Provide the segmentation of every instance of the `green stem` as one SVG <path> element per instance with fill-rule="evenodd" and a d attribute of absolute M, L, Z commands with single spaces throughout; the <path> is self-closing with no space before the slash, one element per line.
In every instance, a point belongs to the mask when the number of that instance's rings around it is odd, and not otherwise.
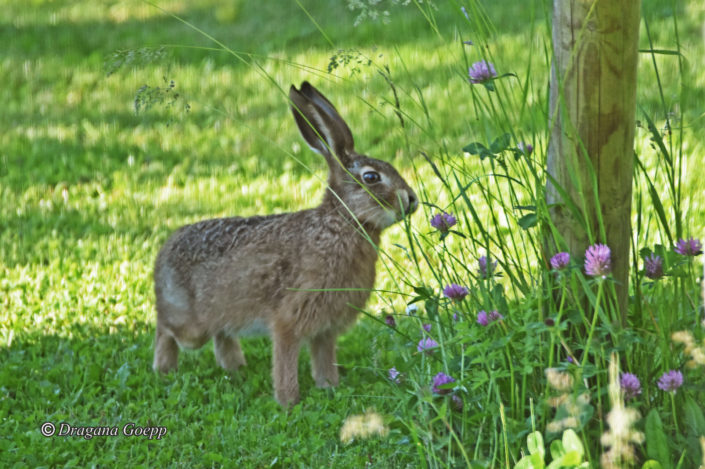
<path fill-rule="evenodd" d="M 692 290 L 697 292 L 696 274 L 695 274 L 693 258 L 689 259 L 689 273 L 688 277 L 690 281 Z M 699 324 L 700 316 L 700 308 L 694 308 L 695 314 L 695 327 L 697 328 Z M 686 295 L 685 298 L 689 298 Z"/>
<path fill-rule="evenodd" d="M 565 303 L 565 299 L 568 293 L 567 282 L 565 277 L 561 279 L 561 300 L 556 318 L 555 323 L 551 330 L 551 339 L 549 351 L 548 368 L 552 368 L 554 359 L 554 351 L 556 344 L 556 337 L 560 335 L 560 323 L 562 316 Z M 547 381 L 544 392 L 544 396 L 548 396 L 549 386 L 550 386 Z"/>
<path fill-rule="evenodd" d="M 508 442 L 507 435 L 506 422 L 505 411 L 503 403 L 500 400 L 500 417 L 502 424 L 502 432 L 504 443 L 504 449 L 506 468 L 510 467 L 509 461 L 509 457 Z"/>
<path fill-rule="evenodd" d="M 510 372 L 510 409 L 515 412 L 515 415 L 519 415 L 518 408 L 520 403 L 515 401 L 516 394 L 518 394 L 518 390 L 516 388 L 515 378 L 515 374 L 512 357 L 507 343 L 505 346 L 505 351 L 507 358 L 507 362 L 509 366 Z"/>
<path fill-rule="evenodd" d="M 675 392 L 669 392 L 670 395 L 672 407 L 672 412 L 675 428 L 676 426 L 676 432 L 680 434 L 677 418 L 675 403 Z"/>
<path fill-rule="evenodd" d="M 581 364 L 581 370 L 583 370 L 587 362 L 591 345 L 593 335 L 596 328 L 597 319 L 599 314 L 600 303 L 603 289 L 604 280 L 599 280 L 598 286 L 598 290 L 593 317 L 588 337 L 584 355 Z"/>
<path fill-rule="evenodd" d="M 560 332 L 555 332 L 560 330 L 560 323 L 562 316 L 568 291 L 565 278 L 561 278 L 561 299 L 554 325 L 551 332 L 551 343 L 549 351 L 549 356 L 548 367 L 550 368 L 553 366 L 555 339 L 557 335 L 560 335 Z"/>

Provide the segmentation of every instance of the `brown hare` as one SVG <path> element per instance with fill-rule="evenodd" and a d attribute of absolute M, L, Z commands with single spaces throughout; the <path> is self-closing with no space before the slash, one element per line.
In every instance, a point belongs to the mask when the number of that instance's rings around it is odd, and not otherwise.
<path fill-rule="evenodd" d="M 226 370 L 234 370 L 246 363 L 237 336 L 259 331 L 269 334 L 273 342 L 273 377 L 275 397 L 284 407 L 299 401 L 298 358 L 301 345 L 306 341 L 310 342 L 313 376 L 317 387 L 336 386 L 339 380 L 336 364 L 336 337 L 354 322 L 359 309 L 364 307 L 374 283 L 378 244 L 382 230 L 414 211 L 418 204 L 416 194 L 390 164 L 356 153 L 351 130 L 331 103 L 307 81 L 298 89 L 291 87 L 289 96 L 294 117 L 302 136 L 313 150 L 324 156 L 329 168 L 328 187 L 320 205 L 312 209 L 276 215 L 211 219 L 182 227 L 171 236 L 158 254 L 154 272 L 157 320 L 153 368 L 161 373 L 177 368 L 179 346 L 197 349 L 213 337 L 217 363 Z"/>

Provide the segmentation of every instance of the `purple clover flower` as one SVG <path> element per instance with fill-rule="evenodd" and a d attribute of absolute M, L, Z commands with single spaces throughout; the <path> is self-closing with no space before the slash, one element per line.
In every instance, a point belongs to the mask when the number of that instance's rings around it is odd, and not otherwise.
<path fill-rule="evenodd" d="M 683 383 L 683 376 L 681 372 L 677 370 L 670 370 L 662 375 L 658 381 L 657 386 L 663 391 L 675 393 L 677 389 L 681 387 Z"/>
<path fill-rule="evenodd" d="M 570 261 L 570 254 L 567 252 L 560 252 L 552 256 L 550 260 L 550 264 L 554 270 L 561 270 L 565 269 L 568 265 Z"/>
<path fill-rule="evenodd" d="M 687 240 L 681 239 L 677 242 L 675 249 L 676 253 L 686 256 L 695 256 L 699 255 L 703 253 L 702 249 L 702 245 L 699 239 L 698 239 L 692 237 Z"/>
<path fill-rule="evenodd" d="M 428 351 L 432 349 L 437 348 L 439 344 L 436 341 L 429 337 L 424 337 L 426 338 L 421 339 L 418 344 L 417 347 L 417 351 L 420 352 Z"/>
<path fill-rule="evenodd" d="M 663 259 L 659 256 L 653 253 L 644 259 L 644 263 L 645 275 L 649 278 L 655 280 L 660 279 L 663 275 Z"/>
<path fill-rule="evenodd" d="M 460 301 L 466 297 L 468 293 L 468 288 L 453 283 L 443 288 L 443 295 L 448 298 L 454 301 Z"/>
<path fill-rule="evenodd" d="M 495 310 L 488 312 L 481 310 L 477 316 L 477 322 L 483 326 L 487 326 L 491 323 L 495 321 L 503 319 L 503 316 Z"/>
<path fill-rule="evenodd" d="M 423 324 L 422 327 L 425 330 L 423 331 L 429 332 L 431 331 L 432 325 L 430 324 Z"/>
<path fill-rule="evenodd" d="M 394 367 L 393 367 L 388 370 L 388 375 L 390 380 L 395 383 L 399 384 L 400 382 L 400 372 Z"/>
<path fill-rule="evenodd" d="M 452 391 L 449 389 L 439 389 L 439 387 L 447 384 L 455 382 L 454 378 L 442 372 L 440 372 L 434 376 L 432 384 L 432 389 L 434 393 L 441 394 L 447 394 Z"/>
<path fill-rule="evenodd" d="M 396 327 L 396 323 L 395 319 L 392 315 L 388 315 L 385 317 L 385 321 L 386 325 L 393 328 Z"/>
<path fill-rule="evenodd" d="M 591 276 L 598 276 L 605 278 L 611 271 L 611 252 L 609 247 L 603 244 L 596 244 L 591 246 L 586 250 L 585 259 L 585 273 Z"/>
<path fill-rule="evenodd" d="M 470 78 L 470 82 L 474 84 L 480 84 L 488 81 L 497 76 L 497 73 L 492 63 L 487 62 L 486 59 L 478 62 L 473 63 L 468 72 Z"/>
<path fill-rule="evenodd" d="M 624 393 L 625 399 L 629 399 L 635 397 L 641 393 L 641 384 L 637 376 L 631 373 L 622 373 L 620 376 L 620 388 Z"/>
<path fill-rule="evenodd" d="M 478 260 L 478 272 L 481 278 L 488 278 L 492 276 L 497 266 L 497 261 L 494 261 L 488 264 L 488 260 L 486 256 L 481 256 Z"/>
<path fill-rule="evenodd" d="M 519 142 L 517 146 L 518 150 L 524 154 L 524 155 L 529 156 L 533 153 L 534 148 L 532 144 L 530 143 L 523 142 Z"/>
<path fill-rule="evenodd" d="M 446 233 L 452 226 L 456 225 L 457 221 L 456 217 L 451 214 L 443 212 L 435 215 L 431 218 L 430 223 L 432 227 L 437 229 L 443 233 Z"/>

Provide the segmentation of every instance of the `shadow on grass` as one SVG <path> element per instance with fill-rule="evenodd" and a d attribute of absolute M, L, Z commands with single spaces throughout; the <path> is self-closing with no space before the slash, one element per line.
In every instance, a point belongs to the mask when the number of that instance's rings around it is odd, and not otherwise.
<path fill-rule="evenodd" d="M 101 326 L 82 322 L 62 323 L 53 318 L 49 304 L 35 314 L 43 316 L 41 325 L 31 319 L 25 322 L 36 326 L 15 332 L 0 349 L 0 427 L 2 431 L 0 460 L 31 467 L 125 463 L 170 466 L 176 461 L 185 467 L 199 467 L 208 462 L 238 460 L 248 468 L 279 461 L 276 467 L 313 465 L 320 468 L 337 461 L 346 467 L 362 465 L 370 456 L 409 460 L 407 450 L 397 448 L 396 441 L 370 440 L 342 450 L 337 435 L 344 419 L 352 413 L 361 413 L 371 406 L 395 405 L 393 400 L 376 398 L 380 384 L 367 370 L 370 361 L 368 345 L 375 330 L 368 327 L 349 333 L 339 354 L 341 362 L 361 367 L 341 371 L 341 387 L 335 390 L 317 390 L 310 375 L 309 354 L 304 348 L 299 364 L 302 403 L 285 413 L 272 398 L 271 345 L 267 338 L 244 338 L 241 343 L 249 364 L 236 373 L 230 374 L 217 367 L 210 343 L 196 351 L 181 352 L 178 371 L 161 377 L 151 370 L 154 323 L 121 318 L 109 319 L 110 312 L 96 310 L 95 315 L 108 315 Z M 73 426 L 122 426 L 130 422 L 140 426 L 164 426 L 168 431 L 162 440 L 119 437 L 112 438 L 44 437 L 39 430 L 46 421 L 59 426 L 63 421 Z M 381 447 L 386 448 L 382 456 L 377 453 Z"/>
<path fill-rule="evenodd" d="M 331 2 L 313 1 L 302 2 L 306 12 L 294 2 L 242 2 L 240 10 L 230 15 L 220 15 L 218 8 L 197 1 L 176 14 L 235 50 L 258 54 L 278 53 L 284 50 L 302 52 L 313 47 L 337 48 L 383 46 L 393 46 L 436 37 L 424 16 L 413 6 L 391 9 L 394 25 L 367 21 L 355 28 L 354 23 L 357 13 L 348 9 L 345 2 Z M 68 21 L 60 19 L 51 23 L 41 23 L 18 26 L 10 21 L 0 31 L 0 38 L 7 46 L 4 51 L 6 57 L 21 61 L 46 57 L 63 56 L 69 58 L 90 57 L 93 61 L 120 49 L 132 49 L 164 45 L 217 47 L 213 42 L 176 19 L 166 16 L 159 16 L 144 20 L 111 21 L 107 19 L 98 21 Z M 236 66 L 238 62 L 231 56 L 213 55 L 211 51 L 183 48 L 176 48 L 175 53 L 177 59 L 191 62 L 211 58 L 218 64 Z M 523 4 L 497 8 L 494 13 L 500 20 L 511 25 L 510 32 L 528 31 L 529 24 L 516 9 L 527 9 Z M 433 11 L 437 22 L 451 30 L 466 23 L 459 10 L 442 6 Z M 51 12 L 53 5 L 49 3 L 39 7 Z M 308 14 L 321 26 L 323 32 L 314 24 Z M 328 43 L 324 34 L 330 38 L 333 44 Z"/>
<path fill-rule="evenodd" d="M 352 25 L 355 13 L 349 11 L 343 2 L 309 2 L 306 7 L 339 46 L 331 46 L 301 8 L 293 2 L 275 3 L 243 2 L 229 20 L 219 19 L 218 10 L 211 5 L 186 8 L 180 15 L 234 48 L 262 54 L 286 52 L 287 56 L 314 48 L 335 50 L 348 44 L 359 49 L 377 45 L 392 47 L 401 43 L 421 44 L 425 40 L 435 37 L 422 15 L 413 7 L 400 8 L 393 11 L 395 23 L 388 26 L 367 22 L 356 28 Z M 208 40 L 173 18 L 158 17 L 144 21 L 130 20 L 121 22 L 99 21 L 42 23 L 24 26 L 9 24 L 0 30 L 0 40 L 7 45 L 3 57 L 14 63 L 60 57 L 66 66 L 57 78 L 73 81 L 73 69 L 87 66 L 95 70 L 102 65 L 102 59 L 116 50 L 171 44 L 214 46 Z M 109 187 L 115 172 L 130 171 L 126 163 L 131 154 L 139 161 L 150 159 L 163 163 L 162 169 L 148 176 L 146 183 L 163 181 L 184 158 L 199 155 L 165 151 L 156 144 L 125 146 L 109 143 L 110 137 L 106 135 L 97 142 L 88 144 L 80 139 L 69 141 L 43 137 L 33 138 L 22 137 L 11 140 L 3 158 L 6 168 L 0 167 L 2 181 L 16 191 L 22 191 L 34 184 L 55 185 L 61 183 L 73 184 L 96 181 Z M 88 121 L 97 129 L 111 125 L 118 132 L 128 132 L 146 121 L 129 113 L 103 113 L 87 106 L 67 111 L 56 104 L 55 108 L 43 109 L 41 117 L 13 110 L 2 118 L 8 123 L 47 122 L 60 126 Z M 207 59 L 217 67 L 238 67 L 242 65 L 230 55 L 197 49 L 171 48 L 175 62 L 201 64 Z M 209 153 L 200 157 L 207 161 L 205 169 L 229 168 L 243 156 L 230 153 L 227 148 L 202 148 L 192 152 Z M 436 12 L 439 22 L 451 29 L 464 21 L 459 12 L 443 7 Z M 433 66 L 409 69 L 419 84 L 433 82 L 437 73 Z M 31 86 L 50 90 L 55 86 L 52 77 L 56 70 L 30 77 Z M 242 117 L 254 122 L 252 128 L 257 129 L 257 114 L 271 116 L 272 108 L 264 106 Z M 282 164 L 265 159 L 260 162 L 264 170 L 282 171 Z M 191 121 L 200 126 L 208 125 L 206 116 L 190 116 Z M 512 32 L 528 31 L 526 22 L 518 21 Z M 289 171 L 300 177 L 306 170 L 294 164 Z M 281 114 L 286 120 L 290 117 L 282 98 Z M 518 16 L 501 11 L 507 21 Z M 363 116 L 349 116 L 353 126 Z M 51 12 L 52 3 L 38 7 Z M 248 164 L 258 156 L 247 155 Z M 246 90 L 241 90 L 242 98 L 249 98 Z M 238 93 L 238 87 L 233 84 L 233 93 Z M 107 79 L 120 80 L 119 75 Z"/>
<path fill-rule="evenodd" d="M 242 398 L 250 396 L 262 387 L 270 394 L 267 384 L 272 384 L 267 372 L 258 379 L 256 369 L 270 365 L 264 339 L 255 339 L 242 344 L 250 364 L 239 373 L 229 374 L 217 366 L 210 343 L 196 351 L 182 351 L 180 355 L 179 370 L 166 376 L 155 374 L 151 369 L 153 348 L 153 324 L 136 323 L 131 326 L 108 326 L 104 328 L 73 322 L 63 334 L 47 334 L 41 331 L 30 333 L 18 332 L 10 346 L 0 347 L 0 358 L 4 364 L 1 382 L 5 383 L 7 395 L 19 405 L 31 405 L 32 400 L 37 400 L 57 412 L 63 411 L 70 414 L 71 407 L 91 405 L 100 397 L 115 399 L 118 406 L 128 405 L 135 398 L 163 398 L 175 386 L 194 379 L 213 383 L 221 380 L 233 382 L 232 389 Z M 246 384 L 248 379 L 255 378 L 254 383 Z"/>
<path fill-rule="evenodd" d="M 130 326 L 116 325 L 101 327 L 79 323 L 73 323 L 64 327 L 62 334 L 48 333 L 41 330 L 13 334 L 10 346 L 0 346 L 0 361 L 4 364 L 0 372 L 1 389 L 4 399 L 0 399 L 3 411 L 26 415 L 31 414 L 30 409 L 42 408 L 47 418 L 66 417 L 88 410 L 88 415 L 101 419 L 92 424 L 104 423 L 110 415 L 105 412 L 105 404 L 115 412 L 114 417 L 123 416 L 121 409 L 130 408 L 136 401 L 149 406 L 180 398 L 184 386 L 193 386 L 189 398 L 201 403 L 220 398 L 209 389 L 214 388 L 226 393 L 236 407 L 272 401 L 264 407 L 273 410 L 281 410 L 273 398 L 271 374 L 271 341 L 265 337 L 245 337 L 240 340 L 248 364 L 236 372 L 229 373 L 217 366 L 211 341 L 197 350 L 180 350 L 178 370 L 165 375 L 154 373 L 152 369 L 154 327 L 153 323 L 134 323 Z M 299 363 L 299 375 L 302 397 L 312 393 L 326 393 L 326 390 L 316 390 L 311 374 L 308 349 L 303 347 Z M 360 353 L 363 349 L 356 346 L 356 350 L 342 350 L 342 361 L 357 360 L 349 355 Z M 341 367 L 341 382 L 345 382 L 346 370 Z M 95 412 L 96 407 L 103 407 L 104 411 Z"/>
<path fill-rule="evenodd" d="M 69 454 L 81 461 L 96 461 L 108 453 L 112 458 L 121 453 L 129 455 L 129 459 L 156 458 L 155 452 L 180 444 L 202 446 L 204 428 L 218 423 L 205 420 L 207 408 L 218 419 L 233 418 L 248 403 L 270 411 L 277 411 L 276 403 L 270 402 L 269 377 L 253 372 L 269 363 L 260 344 L 247 345 L 244 350 L 249 352 L 250 368 L 231 375 L 216 366 L 212 351 L 205 349 L 181 356 L 180 371 L 164 376 L 155 375 L 151 368 L 152 341 L 151 324 L 135 324 L 131 327 L 112 327 L 108 330 L 76 323 L 71 325 L 66 335 L 19 332 L 9 347 L 0 347 L 0 360 L 3 364 L 0 374 L 0 409 L 6 430 L 9 423 L 15 436 L 4 448 L 5 456 L 0 459 L 22 461 L 28 465 L 67 463 Z M 130 422 L 143 426 L 166 426 L 169 432 L 162 441 L 139 438 L 95 438 L 91 439 L 62 437 L 44 438 L 39 429 L 44 422 L 52 422 L 58 427 L 62 421 L 74 426 L 122 426 Z"/>

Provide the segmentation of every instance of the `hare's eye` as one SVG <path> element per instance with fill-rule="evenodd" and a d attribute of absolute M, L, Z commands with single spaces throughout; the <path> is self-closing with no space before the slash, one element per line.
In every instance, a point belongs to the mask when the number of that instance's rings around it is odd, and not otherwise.
<path fill-rule="evenodd" d="M 378 182 L 381 180 L 380 174 L 374 171 L 366 171 L 368 172 L 363 173 L 362 178 L 365 183 L 370 184 Z"/>

